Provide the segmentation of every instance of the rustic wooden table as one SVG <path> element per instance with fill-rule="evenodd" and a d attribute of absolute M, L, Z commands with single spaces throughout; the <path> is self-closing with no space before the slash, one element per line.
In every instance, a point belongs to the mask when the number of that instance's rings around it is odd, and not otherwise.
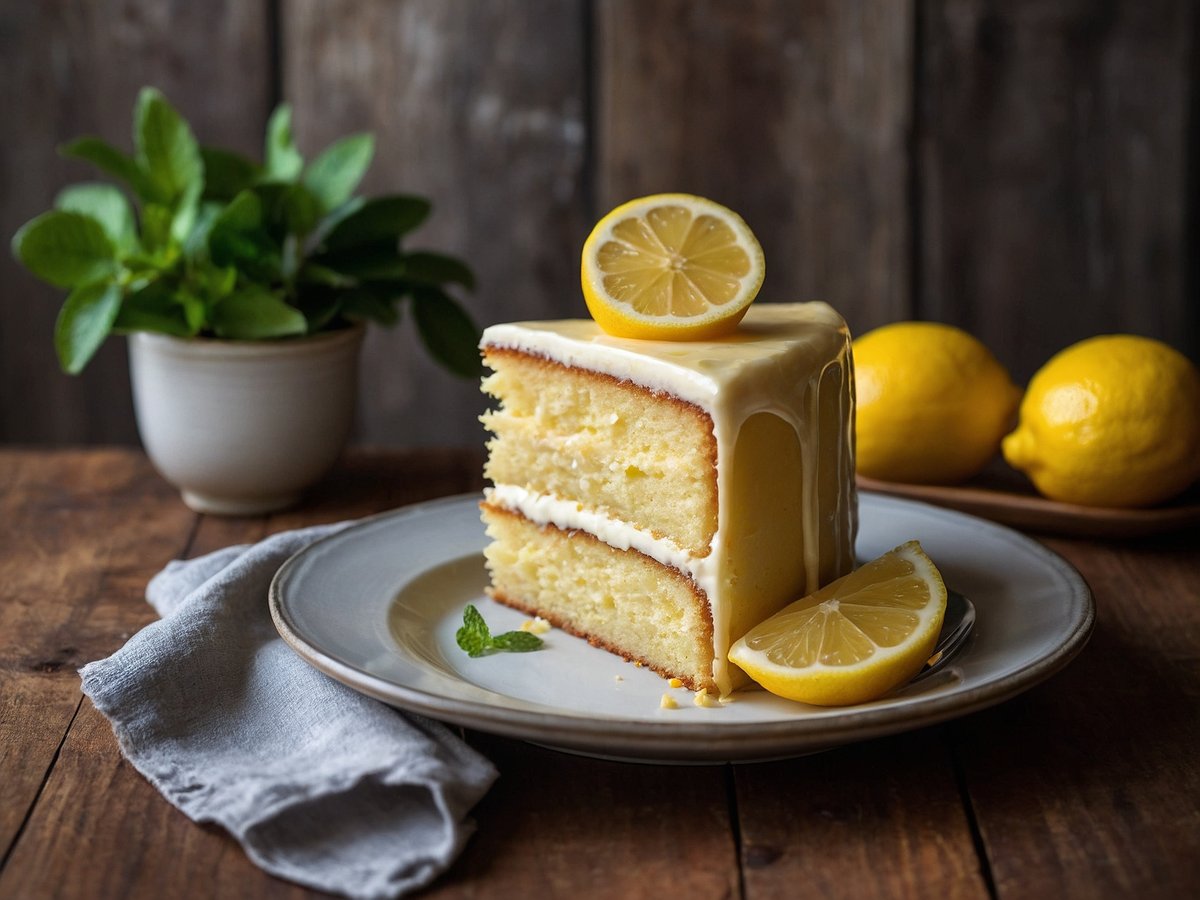
<path fill-rule="evenodd" d="M 465 735 L 500 768 L 501 778 L 474 813 L 479 828 L 459 860 L 424 896 L 719 897 L 1196 897 L 1200 886 L 1200 532 L 1134 542 L 1045 541 L 1079 568 L 1097 595 L 1098 623 L 1091 643 L 1065 671 L 1011 702 L 948 724 L 780 763 L 703 767 L 639 766 L 588 760 L 482 734 Z M 77 666 L 110 653 L 154 617 L 141 592 L 163 563 L 297 526 L 348 518 L 482 486 L 477 453 L 355 453 L 296 511 L 259 519 L 222 520 L 190 513 L 137 451 L 0 451 L 0 898 L 301 897 L 312 893 L 260 873 L 222 830 L 192 824 L 122 760 L 109 724 L 80 694 Z"/>

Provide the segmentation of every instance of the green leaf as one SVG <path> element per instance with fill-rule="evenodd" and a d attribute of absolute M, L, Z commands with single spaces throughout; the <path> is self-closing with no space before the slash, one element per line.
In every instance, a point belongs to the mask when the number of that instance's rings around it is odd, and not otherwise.
<path fill-rule="evenodd" d="M 160 201 L 168 199 L 162 196 L 154 181 L 140 168 L 136 161 L 100 138 L 87 136 L 61 146 L 58 151 L 62 156 L 90 162 L 106 173 L 123 181 L 129 185 L 137 197 L 144 202 Z"/>
<path fill-rule="evenodd" d="M 205 179 L 203 199 L 226 201 L 230 200 L 240 192 L 252 186 L 260 177 L 263 170 L 257 163 L 235 152 L 213 147 L 201 147 L 200 152 L 204 167 Z"/>
<path fill-rule="evenodd" d="M 364 244 L 374 244 L 391 241 L 393 245 L 399 238 L 421 224 L 430 212 L 430 203 L 422 197 L 395 195 L 368 200 L 357 209 L 337 222 L 322 240 L 323 247 L 332 251 Z"/>
<path fill-rule="evenodd" d="M 482 616 L 473 604 L 468 604 L 464 611 L 463 625 L 456 631 L 456 644 L 472 658 L 482 656 L 490 648 L 491 636 L 488 627 Z"/>
<path fill-rule="evenodd" d="M 504 633 L 494 636 L 491 640 L 491 648 L 498 651 L 509 652 L 528 652 L 536 650 L 543 646 L 543 639 L 532 633 L 518 630 Z"/>
<path fill-rule="evenodd" d="M 393 326 L 399 319 L 399 313 L 393 299 L 368 290 L 356 290 L 345 294 L 342 299 L 342 314 L 352 321 L 374 321 L 386 326 Z"/>
<path fill-rule="evenodd" d="M 303 314 L 263 287 L 251 285 L 234 292 L 219 302 L 212 311 L 211 319 L 214 332 L 220 337 L 238 340 L 256 340 L 304 334 L 308 325 Z"/>
<path fill-rule="evenodd" d="M 484 619 L 473 604 L 468 604 L 464 611 L 463 624 L 456 632 L 456 644 L 472 658 L 477 658 L 491 652 L 527 652 L 539 649 L 544 643 L 541 638 L 531 633 L 522 631 L 511 631 L 493 637 Z"/>
<path fill-rule="evenodd" d="M 475 285 L 474 275 L 467 265 L 456 258 L 431 252 L 416 252 L 405 255 L 404 260 L 405 268 L 404 275 L 406 279 L 427 284 L 457 283 L 469 289 L 473 289 Z"/>
<path fill-rule="evenodd" d="M 393 282 L 401 280 L 406 276 L 407 268 L 405 260 L 398 252 L 392 242 L 382 244 L 358 245 L 335 252 L 320 255 L 316 261 L 326 267 L 360 280 Z"/>
<path fill-rule="evenodd" d="M 155 88 L 143 88 L 138 97 L 135 109 L 135 144 L 139 166 L 148 173 L 168 201 L 172 204 L 190 189 L 198 191 L 203 187 L 204 168 L 197 142 L 188 124 Z"/>
<path fill-rule="evenodd" d="M 374 137 L 365 133 L 345 137 L 334 143 L 315 158 L 304 173 L 303 182 L 317 198 L 323 211 L 330 211 L 348 201 L 370 165 L 374 151 Z"/>
<path fill-rule="evenodd" d="M 72 287 L 100 280 L 116 269 L 115 248 L 102 226 L 95 218 L 75 212 L 57 210 L 44 213 L 22 226 L 14 236 L 12 244 L 14 254 L 35 276 L 58 287 Z"/>
<path fill-rule="evenodd" d="M 310 261 L 303 264 L 298 274 L 299 281 L 337 289 L 344 289 L 353 287 L 357 284 L 357 280 L 347 275 L 332 269 Z"/>
<path fill-rule="evenodd" d="M 174 300 L 183 310 L 188 329 L 191 335 L 197 334 L 207 325 L 207 306 L 201 298 L 183 289 L 177 289 L 174 295 Z"/>
<path fill-rule="evenodd" d="M 419 334 L 431 356 L 449 370 L 464 377 L 479 377 L 483 371 L 478 346 L 480 331 L 465 310 L 449 296 L 436 288 L 422 288 L 414 293 L 413 311 Z"/>
<path fill-rule="evenodd" d="M 172 226 L 174 215 L 169 207 L 161 204 L 151 203 L 144 206 L 142 213 L 142 244 L 145 250 L 152 254 L 161 254 L 166 251 L 170 243 Z M 160 260 L 155 265 L 162 266 L 164 261 Z"/>
<path fill-rule="evenodd" d="M 214 222 L 214 228 L 218 227 L 241 232 L 253 231 L 261 228 L 263 220 L 263 212 L 261 200 L 253 190 L 244 190 L 237 195 L 217 216 Z"/>
<path fill-rule="evenodd" d="M 125 333 L 143 331 L 168 334 L 179 337 L 188 337 L 195 333 L 188 325 L 183 307 L 173 301 L 173 290 L 159 282 L 152 282 L 126 296 L 113 327 L 114 333 Z"/>
<path fill-rule="evenodd" d="M 79 373 L 111 332 L 121 306 L 122 294 L 120 287 L 111 281 L 97 281 L 76 287 L 70 294 L 61 310 L 56 322 L 54 343 L 62 369 L 71 374 Z"/>
<path fill-rule="evenodd" d="M 198 216 L 199 202 L 203 186 L 201 182 L 195 182 L 184 189 L 176 204 L 171 223 L 170 230 L 171 238 L 179 244 L 185 243 L 190 235 Z"/>
<path fill-rule="evenodd" d="M 308 333 L 313 334 L 323 330 L 342 312 L 344 293 L 332 291 L 315 295 L 311 292 L 306 295 L 302 295 L 296 302 L 297 306 L 305 316 L 308 324 Z"/>
<path fill-rule="evenodd" d="M 297 184 L 289 187 L 283 198 L 283 220 L 288 233 L 302 238 L 310 233 L 316 225 L 321 215 L 320 203 L 312 192 L 302 185 Z"/>
<path fill-rule="evenodd" d="M 60 192 L 55 201 L 56 208 L 89 216 L 99 222 L 115 247 L 124 250 L 132 250 L 137 243 L 136 225 L 131 207 L 125 196 L 117 187 L 104 183 L 83 183 L 69 186 Z"/>
<path fill-rule="evenodd" d="M 265 166 L 265 176 L 269 179 L 291 181 L 297 178 L 303 169 L 304 160 L 294 143 L 291 124 L 291 108 L 286 105 L 280 105 L 273 112 L 268 122 L 264 152 Z"/>
<path fill-rule="evenodd" d="M 212 227 L 217 218 L 225 207 L 221 202 L 204 201 L 199 206 L 193 228 L 184 243 L 184 251 L 191 258 L 198 258 L 207 248 L 208 242 Z"/>
<path fill-rule="evenodd" d="M 211 261 L 218 266 L 235 266 L 252 278 L 262 281 L 274 281 L 279 277 L 282 264 L 279 247 L 264 230 L 264 210 L 256 189 L 242 192 L 215 217 L 209 232 L 208 247 Z"/>

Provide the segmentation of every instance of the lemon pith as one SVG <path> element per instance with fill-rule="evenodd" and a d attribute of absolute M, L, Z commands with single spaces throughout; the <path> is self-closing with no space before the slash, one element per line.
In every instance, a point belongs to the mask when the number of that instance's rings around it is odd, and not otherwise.
<path fill-rule="evenodd" d="M 1007 463 L 1027 474 L 1041 493 L 1056 500 L 1094 506 L 1121 507 L 1149 506 L 1170 499 L 1200 478 L 1200 370 L 1182 354 L 1160 341 L 1131 335 L 1104 335 L 1084 340 L 1056 354 L 1033 377 L 1020 408 L 1018 427 L 1004 439 L 1002 450 Z"/>
<path fill-rule="evenodd" d="M 765 267 L 761 247 L 742 217 L 711 200 L 687 194 L 659 194 L 633 200 L 621 205 L 600 220 L 583 245 L 580 280 L 589 312 L 603 330 L 616 336 L 649 339 L 692 340 L 718 337 L 733 331 L 761 286 Z"/>
<path fill-rule="evenodd" d="M 916 675 L 933 652 L 946 610 L 946 590 L 938 570 L 916 541 L 909 541 L 812 594 L 789 605 L 748 632 L 730 649 L 728 658 L 768 691 L 792 700 L 821 706 L 850 705 L 878 698 Z"/>

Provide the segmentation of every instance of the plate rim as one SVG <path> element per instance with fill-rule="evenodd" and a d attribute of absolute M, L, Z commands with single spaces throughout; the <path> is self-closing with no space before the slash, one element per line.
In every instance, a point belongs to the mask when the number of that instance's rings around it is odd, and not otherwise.
<path fill-rule="evenodd" d="M 991 682 L 943 696 L 932 696 L 914 706 L 888 706 L 856 710 L 849 708 L 842 715 L 792 721 L 708 723 L 691 721 L 661 722 L 577 714 L 567 711 L 540 712 L 439 695 L 387 680 L 327 654 L 304 637 L 287 616 L 285 591 L 307 556 L 320 552 L 329 543 L 355 539 L 357 535 L 386 521 L 418 518 L 448 506 L 477 505 L 482 495 L 472 491 L 400 507 L 363 518 L 345 528 L 319 538 L 293 554 L 274 575 L 267 594 L 271 618 L 281 638 L 308 664 L 359 692 L 397 708 L 463 727 L 596 755 L 652 762 L 721 762 L 775 759 L 929 726 L 1001 703 L 1039 684 L 1066 666 L 1086 645 L 1095 627 L 1095 603 L 1089 584 L 1071 563 L 1039 542 L 1004 525 L 969 514 L 910 499 L 863 490 L 883 505 L 920 508 L 939 518 L 969 520 L 973 527 L 998 532 L 1024 546 L 1065 578 L 1082 612 L 1060 644 L 1021 668 Z M 603 747 L 598 751 L 596 737 L 603 737 Z"/>

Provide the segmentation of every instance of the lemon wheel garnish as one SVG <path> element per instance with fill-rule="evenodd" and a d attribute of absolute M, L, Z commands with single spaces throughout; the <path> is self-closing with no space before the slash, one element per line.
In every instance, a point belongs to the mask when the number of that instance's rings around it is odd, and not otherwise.
<path fill-rule="evenodd" d="M 718 337 L 732 332 L 761 287 L 765 270 L 762 248 L 742 218 L 726 207 L 701 197 L 683 194 L 660 194 L 633 200 L 620 206 L 599 221 L 583 245 L 581 273 L 583 294 L 591 316 L 604 331 L 615 336 L 645 339 L 694 340 Z"/>
<path fill-rule="evenodd" d="M 729 651 L 728 658 L 768 691 L 795 701 L 824 706 L 850 705 L 877 699 L 918 674 L 934 650 L 945 613 L 947 594 L 940 573 L 916 541 L 910 541 L 804 598 L 793 603 L 747 632 Z"/>

